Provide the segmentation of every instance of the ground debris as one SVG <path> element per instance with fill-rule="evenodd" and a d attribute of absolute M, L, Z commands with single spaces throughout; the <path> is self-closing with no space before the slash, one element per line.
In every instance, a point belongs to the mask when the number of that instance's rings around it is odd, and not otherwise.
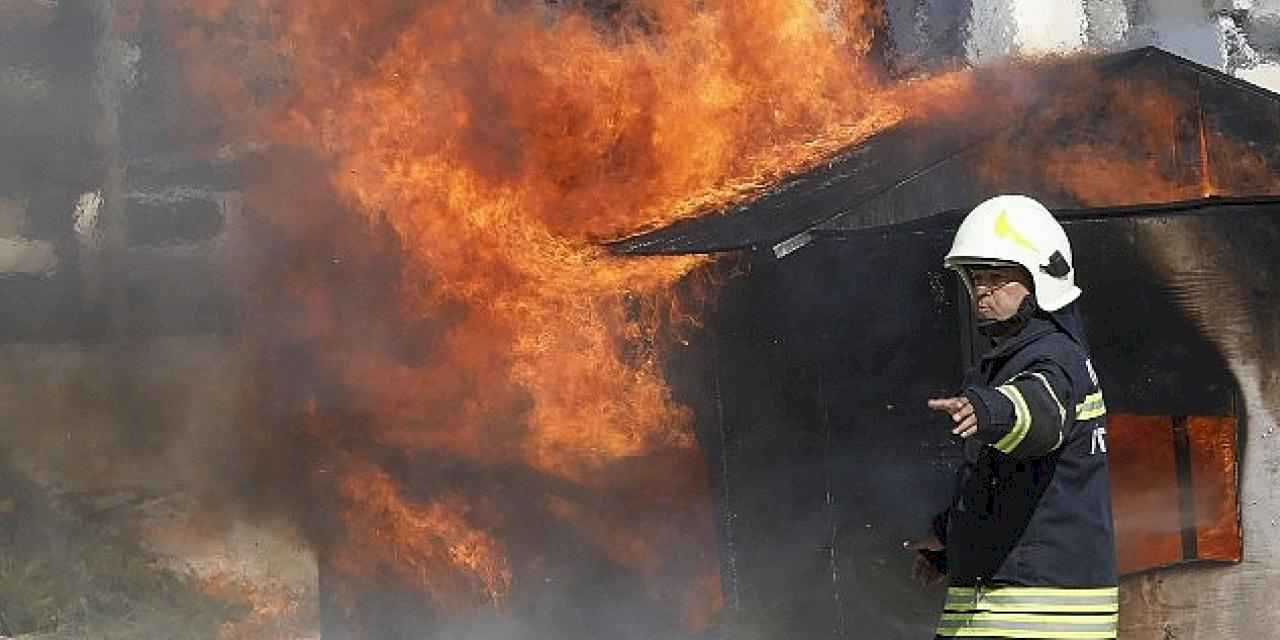
<path fill-rule="evenodd" d="M 0 454 L 0 502 L 8 508 L 0 512 L 0 617 L 5 625 L 0 634 L 28 639 L 55 640 L 90 637 L 112 640 L 161 637 L 176 640 L 216 639 L 223 625 L 247 615 L 244 604 L 225 600 L 205 592 L 195 576 L 177 571 L 141 545 L 136 536 L 116 527 L 99 526 L 83 516 L 137 503 L 134 497 L 101 501 L 102 495 L 82 499 L 66 494 L 55 497 L 15 469 Z"/>

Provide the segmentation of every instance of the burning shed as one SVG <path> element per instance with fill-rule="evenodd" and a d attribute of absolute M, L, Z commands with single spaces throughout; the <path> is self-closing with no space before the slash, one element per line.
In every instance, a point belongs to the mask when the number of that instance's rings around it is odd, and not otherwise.
<path fill-rule="evenodd" d="M 928 217 L 996 189 L 1030 189 L 1080 210 L 1072 232 L 1096 238 L 1093 304 L 1127 319 L 1095 327 L 1095 338 L 1130 348 L 1108 362 L 1108 394 L 1130 412 L 1131 451 L 1152 453 L 1131 478 L 1154 492 L 1134 494 L 1133 569 L 1238 555 L 1237 504 L 1244 504 L 1247 565 L 1140 577 L 1126 625 L 1149 635 L 1265 635 L 1278 620 L 1243 616 L 1271 576 L 1266 481 L 1234 482 L 1237 459 L 1248 480 L 1275 463 L 1263 438 L 1269 393 L 1266 242 L 1268 201 L 1202 201 L 1203 196 L 1270 193 L 1272 95 L 1151 50 L 1100 59 L 891 77 L 915 62 L 890 50 L 926 33 L 945 33 L 947 57 L 989 32 L 1029 53 L 1025 20 L 991 3 L 845 0 L 410 0 L 273 2 L 117 0 L 89 3 L 0 1 L 0 140 L 0 254 L 5 428 L 0 446 L 0 635 L 123 637 L 316 638 L 690 638 L 800 635 L 911 636 L 929 624 L 935 602 L 905 583 L 899 545 L 944 492 L 951 445 L 911 415 L 917 395 L 951 383 L 962 359 L 954 293 L 932 268 L 949 219 Z M 598 244 L 771 185 L 778 176 L 797 176 L 716 220 L 683 224 L 622 247 L 622 254 L 743 250 L 748 275 L 703 288 L 703 255 L 637 261 L 611 255 Z M 1111 8 L 1135 41 L 1163 14 L 1151 2 L 1071 2 L 1092 33 L 1080 46 L 1115 46 L 1095 18 Z M 724 300 L 708 317 L 677 295 L 698 287 Z M 1188 595 L 1209 593 L 1229 606 L 1181 606 Z M 1210 9 L 1213 34 L 1234 18 Z M 876 226 L 920 217 L 919 227 Z"/>
<path fill-rule="evenodd" d="M 967 112 L 976 126 L 959 128 L 964 116 L 909 122 L 887 131 L 731 209 L 618 242 L 613 249 L 625 255 L 743 252 L 722 262 L 726 285 L 707 332 L 674 367 L 693 372 L 677 383 L 690 400 L 713 473 L 725 604 L 734 620 L 769 637 L 927 637 L 941 596 L 912 586 L 901 541 L 919 536 L 948 498 L 957 451 L 923 400 L 953 387 L 974 350 L 962 296 L 940 266 L 952 231 L 969 205 L 998 192 L 1033 192 L 1056 208 L 1076 246 L 1086 324 L 1107 395 L 1123 588 L 1121 623 L 1126 638 L 1268 636 L 1274 626 L 1257 595 L 1238 595 L 1240 581 L 1280 585 L 1280 563 L 1276 562 L 1273 420 L 1277 319 L 1274 315 L 1280 204 L 1274 197 L 1280 137 L 1280 96 L 1149 47 L 1091 61 L 1043 67 L 994 90 L 1015 106 L 990 119 L 983 104 Z"/>

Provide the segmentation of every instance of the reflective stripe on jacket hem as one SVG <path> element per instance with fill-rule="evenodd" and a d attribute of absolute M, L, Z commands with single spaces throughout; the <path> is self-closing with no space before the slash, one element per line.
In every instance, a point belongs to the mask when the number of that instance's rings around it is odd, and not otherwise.
<path fill-rule="evenodd" d="M 990 636 L 1004 638 L 1074 638 L 1107 640 L 1117 638 L 1118 588 L 1062 588 L 998 586 L 987 588 L 952 587 L 948 589 L 945 609 L 936 634 L 947 637 Z"/>
<path fill-rule="evenodd" d="M 1117 615 L 1082 615 L 1060 614 L 1054 615 L 973 613 L 969 614 L 944 614 L 936 633 L 945 637 L 995 637 L 1015 639 L 1064 639 L 1069 638 L 1105 640 L 1116 639 Z"/>

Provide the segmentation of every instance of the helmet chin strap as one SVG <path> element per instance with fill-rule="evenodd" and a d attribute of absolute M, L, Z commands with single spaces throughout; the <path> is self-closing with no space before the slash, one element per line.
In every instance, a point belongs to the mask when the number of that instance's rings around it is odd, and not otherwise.
<path fill-rule="evenodd" d="M 1028 294 L 1023 300 L 1015 314 L 1005 320 L 984 319 L 978 318 L 977 323 L 977 329 L 983 336 L 992 339 L 1000 339 L 1017 334 L 1039 310 L 1033 294 Z"/>

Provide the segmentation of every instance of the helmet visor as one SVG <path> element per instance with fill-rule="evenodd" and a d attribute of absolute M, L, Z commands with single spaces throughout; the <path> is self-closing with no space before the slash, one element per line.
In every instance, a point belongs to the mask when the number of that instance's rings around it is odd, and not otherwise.
<path fill-rule="evenodd" d="M 971 300 L 978 300 L 978 288 L 988 289 L 1014 281 L 1030 282 L 1032 280 L 1021 265 L 1007 261 L 951 259 L 947 261 L 947 266 L 955 271 L 965 286 Z"/>

